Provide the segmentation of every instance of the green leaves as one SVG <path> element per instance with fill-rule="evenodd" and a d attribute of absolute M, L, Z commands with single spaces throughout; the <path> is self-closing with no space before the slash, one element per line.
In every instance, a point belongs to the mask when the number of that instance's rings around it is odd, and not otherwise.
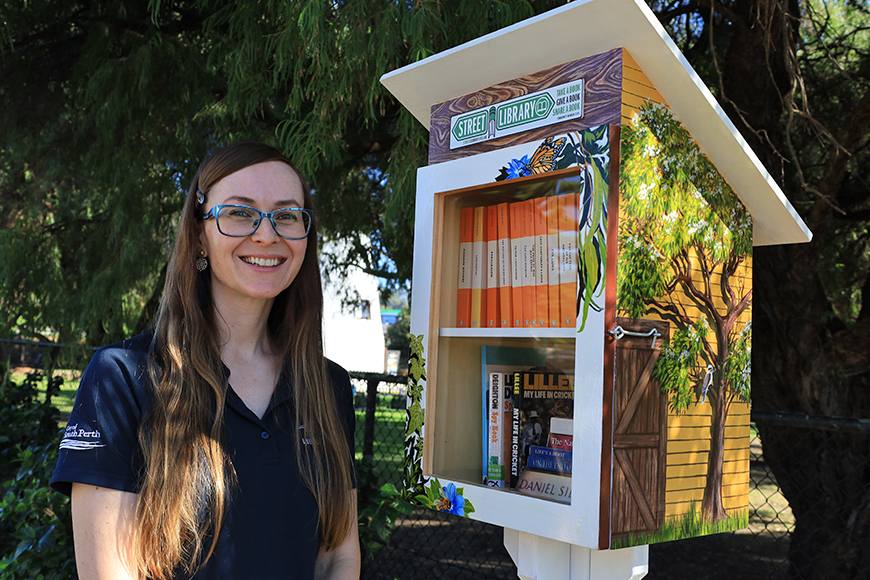
<path fill-rule="evenodd" d="M 13 383 L 5 373 L 0 389 L 0 400 L 5 401 L 0 413 L 0 502 L 0 580 L 28 580 L 40 578 L 48 580 L 72 580 L 75 576 L 75 569 L 68 498 L 50 489 L 48 483 L 57 460 L 59 435 L 57 411 L 49 404 L 38 402 L 38 390 L 43 379 L 40 374 L 31 374 L 20 384 Z"/>
<path fill-rule="evenodd" d="M 661 382 L 663 392 L 669 393 L 670 405 L 671 410 L 678 414 L 686 411 L 689 405 L 695 402 L 694 386 L 703 376 L 700 367 L 704 350 L 702 342 L 707 336 L 708 330 L 705 318 L 700 318 L 691 326 L 677 330 L 669 342 L 664 344 L 653 371 L 653 376 Z"/>
<path fill-rule="evenodd" d="M 360 542 L 365 554 L 370 556 L 389 543 L 396 519 L 401 515 L 409 515 L 413 508 L 411 503 L 403 499 L 400 491 L 391 483 L 383 484 L 380 488 L 376 488 L 375 478 L 371 468 L 371 458 L 365 458 L 356 467 L 361 480 L 361 484 L 358 490 L 358 517 Z"/>

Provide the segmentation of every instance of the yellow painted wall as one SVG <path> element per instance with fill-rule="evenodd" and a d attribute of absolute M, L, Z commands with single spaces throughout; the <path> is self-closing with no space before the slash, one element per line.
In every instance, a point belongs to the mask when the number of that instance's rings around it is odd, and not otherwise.
<path fill-rule="evenodd" d="M 707 463 L 711 441 L 710 430 L 712 408 L 708 403 L 692 405 L 686 413 L 679 415 L 668 412 L 668 441 L 666 497 L 666 517 L 676 517 L 688 512 L 695 501 L 699 510 L 706 481 Z M 748 509 L 749 479 L 749 405 L 735 400 L 731 406 L 726 424 L 725 443 L 725 459 L 723 465 L 723 504 L 727 511 Z M 628 52 L 623 49 L 622 122 L 626 125 L 648 99 L 667 106 L 665 101 Z M 752 285 L 752 257 L 742 263 L 737 273 L 730 280 L 732 286 L 741 297 Z M 710 284 L 717 310 L 723 313 L 726 308 L 721 289 L 720 279 L 717 275 Z M 701 313 L 688 297 L 681 300 L 691 318 L 696 319 Z M 751 318 L 751 307 L 739 317 L 736 332 L 740 331 Z M 703 279 L 699 269 L 693 267 L 693 281 L 703 288 Z M 644 318 L 657 319 L 656 315 L 648 315 Z M 712 333 L 707 338 L 715 341 Z"/>
<path fill-rule="evenodd" d="M 627 50 L 623 49 L 623 68 L 622 105 L 621 109 L 622 123 L 627 124 L 631 118 L 643 105 L 648 99 L 656 103 L 668 105 L 631 56 Z"/>

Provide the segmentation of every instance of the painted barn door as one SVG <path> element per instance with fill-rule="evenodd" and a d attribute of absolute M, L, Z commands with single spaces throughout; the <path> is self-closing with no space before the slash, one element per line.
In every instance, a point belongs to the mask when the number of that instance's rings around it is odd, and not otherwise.
<path fill-rule="evenodd" d="M 611 535 L 657 531 L 665 514 L 666 451 L 667 439 L 667 398 L 661 391 L 659 382 L 651 376 L 663 342 L 668 339 L 668 323 L 658 321 L 617 318 L 617 325 L 627 332 L 616 342 L 615 357 L 615 377 L 613 399 L 613 452 L 611 502 Z M 648 333 L 653 329 L 659 332 L 659 337 L 635 335 Z"/>

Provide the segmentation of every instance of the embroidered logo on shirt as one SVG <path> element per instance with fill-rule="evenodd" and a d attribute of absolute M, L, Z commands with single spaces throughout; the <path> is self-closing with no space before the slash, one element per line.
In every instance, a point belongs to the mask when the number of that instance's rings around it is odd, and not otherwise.
<path fill-rule="evenodd" d="M 102 442 L 100 430 L 95 429 L 91 429 L 84 425 L 75 424 L 67 426 L 62 440 L 59 446 L 59 450 L 87 450 L 104 447 L 106 445 Z"/>
<path fill-rule="evenodd" d="M 304 437 L 304 433 L 305 425 L 302 425 L 298 427 L 299 430 L 303 430 L 303 436 L 302 440 L 303 444 L 308 445 L 312 445 L 312 443 L 311 439 Z"/>

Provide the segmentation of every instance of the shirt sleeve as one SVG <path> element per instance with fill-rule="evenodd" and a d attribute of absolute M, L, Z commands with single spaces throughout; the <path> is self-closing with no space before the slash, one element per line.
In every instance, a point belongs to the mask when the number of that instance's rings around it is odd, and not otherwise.
<path fill-rule="evenodd" d="M 59 458 L 50 483 L 53 489 L 69 495 L 73 483 L 81 483 L 136 493 L 143 460 L 138 442 L 138 429 L 147 408 L 148 393 L 147 352 L 131 348 L 124 343 L 97 351 L 87 367 L 80 384 L 73 409 L 59 447 Z"/>
<path fill-rule="evenodd" d="M 335 390 L 338 411 L 343 425 L 351 458 L 355 457 L 355 431 L 356 417 L 353 402 L 353 390 L 350 381 L 349 375 L 345 369 L 329 360 L 329 368 L 330 378 Z M 352 465 L 353 471 L 351 475 L 354 487 L 358 487 L 360 482 L 354 465 Z"/>

